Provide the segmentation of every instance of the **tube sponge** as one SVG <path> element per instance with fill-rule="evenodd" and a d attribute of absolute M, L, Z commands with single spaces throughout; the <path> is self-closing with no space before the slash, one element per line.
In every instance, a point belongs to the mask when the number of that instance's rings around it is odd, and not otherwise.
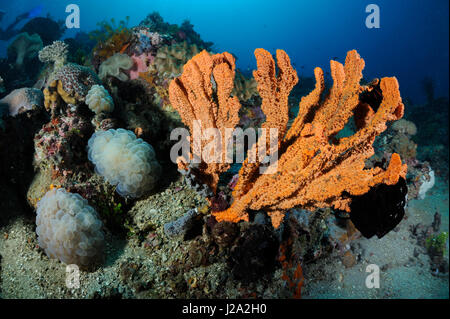
<path fill-rule="evenodd" d="M 155 157 L 155 153 L 153 147 L 141 139 L 137 139 L 133 132 L 123 129 L 111 129 L 107 131 L 99 131 L 93 134 L 88 143 L 88 158 L 95 166 L 96 173 L 104 177 L 111 185 L 117 185 L 117 192 L 122 196 L 135 197 L 139 197 L 154 187 L 161 172 L 161 168 Z"/>
<path fill-rule="evenodd" d="M 112 112 L 114 109 L 114 105 L 113 100 L 106 89 L 101 85 L 93 85 L 89 91 L 86 97 L 85 101 L 89 108 L 90 109 L 97 114 L 104 112 Z"/>
<path fill-rule="evenodd" d="M 50 258 L 56 258 L 66 264 L 76 264 L 80 266 L 87 266 L 96 262 L 102 255 L 104 247 L 104 235 L 102 229 L 102 223 L 94 209 L 78 194 L 69 193 L 63 188 L 55 189 L 47 192 L 43 198 L 37 204 L 36 230 L 39 245 Z"/>

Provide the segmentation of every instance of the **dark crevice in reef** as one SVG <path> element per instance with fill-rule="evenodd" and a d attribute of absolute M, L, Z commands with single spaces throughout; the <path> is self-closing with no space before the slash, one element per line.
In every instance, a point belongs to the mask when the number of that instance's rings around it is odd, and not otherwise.
<path fill-rule="evenodd" d="M 0 174 L 2 183 L 0 183 L 0 225 L 3 225 L 12 216 L 22 213 L 31 214 L 33 210 L 27 205 L 26 194 L 34 175 L 33 161 L 34 151 L 34 136 L 49 119 L 47 112 L 43 109 L 34 109 L 34 110 L 19 114 L 15 117 L 9 117 L 5 119 L 5 129 L 0 132 Z"/>

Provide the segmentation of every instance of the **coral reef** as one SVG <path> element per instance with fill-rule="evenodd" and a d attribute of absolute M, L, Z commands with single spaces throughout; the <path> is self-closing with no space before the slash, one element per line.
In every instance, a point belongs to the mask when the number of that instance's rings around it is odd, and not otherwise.
<path fill-rule="evenodd" d="M 27 206 L 25 201 L 27 190 L 33 178 L 35 172 L 32 163 L 33 162 L 34 148 L 33 138 L 43 125 L 49 121 L 49 116 L 43 107 L 30 109 L 26 112 L 4 118 L 2 127 L 0 122 L 0 174 L 1 178 L 0 189 L 1 214 L 0 221 L 1 225 L 9 215 L 17 215 L 17 210 Z M 3 108 L 0 106 L 0 114 Z"/>
<path fill-rule="evenodd" d="M 87 201 L 77 194 L 72 194 L 61 188 L 57 189 L 56 188 L 46 193 L 44 197 L 38 202 L 36 212 L 36 230 L 39 245 L 50 258 L 56 258 L 66 264 L 74 264 L 85 267 L 97 262 L 102 257 L 104 246 L 104 235 L 102 229 L 102 223 L 94 209 L 90 206 Z"/>
<path fill-rule="evenodd" d="M 423 162 L 416 159 L 413 161 L 411 161 L 408 167 L 408 173 L 407 177 L 408 185 L 408 199 L 423 199 L 427 191 L 434 185 L 435 177 L 435 172 L 427 161 Z"/>
<path fill-rule="evenodd" d="M 92 63 L 96 69 L 107 59 L 117 53 L 123 53 L 131 43 L 133 32 L 127 27 L 129 18 L 128 16 L 125 20 L 121 20 L 116 26 L 115 20 L 111 18 L 111 22 L 104 21 L 99 23 L 100 29 L 89 33 L 90 38 L 96 41 L 98 43 L 93 50 L 92 59 Z"/>
<path fill-rule="evenodd" d="M 52 44 L 47 46 L 40 50 L 38 56 L 40 61 L 44 63 L 53 63 L 55 68 L 59 68 L 63 66 L 67 62 L 68 48 L 68 44 L 62 41 L 54 41 Z"/>
<path fill-rule="evenodd" d="M 139 54 L 147 53 L 156 49 L 164 42 L 164 40 L 161 35 L 157 32 L 151 32 L 149 28 L 145 27 L 134 27 L 133 30 L 134 36 L 137 38 L 136 43 L 133 48 L 134 54 L 141 55 Z"/>
<path fill-rule="evenodd" d="M 203 41 L 188 20 L 179 25 L 167 23 L 155 12 L 135 27 L 128 26 L 128 20 L 101 22 L 99 30 L 59 41 L 63 28 L 49 19 L 32 20 L 59 27 L 49 31 L 35 25 L 34 37 L 41 36 L 44 49 L 23 59 L 22 67 L 15 66 L 16 54 L 13 50 L 6 59 L 0 59 L 0 207 L 0 297 L 117 298 L 283 298 L 341 295 L 378 297 L 396 293 L 397 274 L 403 270 L 420 272 L 428 294 L 427 280 L 448 272 L 446 214 L 441 228 L 438 212 L 432 225 L 412 227 L 418 244 L 407 239 L 409 226 L 430 218 L 430 209 L 446 212 L 447 197 L 441 193 L 446 184 L 442 156 L 448 153 L 448 126 L 445 122 L 449 100 L 439 99 L 430 91 L 427 104 L 413 108 L 402 119 L 404 106 L 395 77 L 368 82 L 361 77 L 364 63 L 356 51 L 349 51 L 344 64 L 331 60 L 331 73 L 315 68 L 313 77 L 299 77 L 288 55 L 280 49 L 274 55 L 260 48 L 255 51 L 257 69 L 252 75 L 236 67 L 236 57 L 229 52 L 214 54 L 210 42 Z M 376 263 L 391 278 L 396 281 L 370 291 L 354 283 L 365 278 L 364 267 Z M 173 129 L 184 126 L 190 130 L 190 150 L 173 165 Z M 44 251 L 49 257 L 82 266 L 80 290 L 64 286 L 65 265 L 44 257 Z M 225 130 L 235 128 L 234 135 L 248 128 L 260 139 L 227 137 Z M 266 147 L 273 141 L 258 128 L 276 130 L 279 143 Z M 89 267 L 103 260 L 106 253 L 108 261 L 98 269 Z M 219 141 L 205 130 L 213 128 L 221 136 Z M 431 258 L 431 273 L 422 269 Z M 384 240 L 363 239 L 375 235 Z M 6 93 L 1 93 L 2 77 Z M 204 157 L 198 158 L 199 147 Z"/>
<path fill-rule="evenodd" d="M 207 42 L 203 41 L 198 33 L 194 31 L 193 26 L 189 21 L 185 21 L 179 26 L 175 24 L 170 24 L 164 21 L 160 14 L 157 12 L 153 12 L 146 17 L 143 21 L 141 21 L 140 25 L 148 28 L 154 32 L 162 34 L 167 34 L 168 37 L 177 42 L 187 41 L 190 44 L 195 44 L 202 49 L 209 50 L 213 44 L 212 42 Z"/>
<path fill-rule="evenodd" d="M 200 52 L 198 48 L 195 44 L 190 45 L 185 41 L 183 42 L 164 46 L 159 49 L 152 64 L 150 66 L 150 72 L 157 72 L 160 77 L 170 78 L 175 77 L 181 74 L 184 65 L 187 61 Z"/>
<path fill-rule="evenodd" d="M 100 85 L 93 85 L 86 96 L 85 102 L 92 111 L 97 114 L 104 112 L 108 113 L 114 111 L 114 103 L 112 98 L 104 87 Z"/>
<path fill-rule="evenodd" d="M 54 118 L 48 123 L 44 125 L 34 138 L 34 144 L 35 152 L 34 163 L 36 167 L 40 167 L 44 169 L 49 168 L 61 174 L 67 174 L 67 171 L 71 171 L 84 165 L 86 158 L 84 151 L 87 140 L 87 136 L 91 135 L 93 130 L 88 120 L 84 117 L 73 114 L 66 115 Z"/>
<path fill-rule="evenodd" d="M 241 72 L 237 71 L 236 70 L 236 75 L 234 81 L 234 87 L 232 93 L 238 97 L 241 102 L 246 101 L 253 97 L 258 95 L 257 86 L 257 82 L 252 78 L 246 78 Z"/>
<path fill-rule="evenodd" d="M 416 239 L 421 251 L 426 253 L 430 258 L 430 266 L 433 276 L 442 276 L 448 277 L 449 266 L 448 257 L 448 231 L 441 231 L 442 217 L 437 211 L 433 217 L 432 223 L 428 225 L 424 225 L 420 223 L 415 225 L 410 225 L 411 237 Z"/>
<path fill-rule="evenodd" d="M 433 168 L 438 176 L 442 176 L 444 180 L 448 180 L 449 172 L 448 157 L 449 159 L 449 127 L 448 123 L 449 115 L 449 102 L 448 98 L 435 98 L 430 105 L 430 102 L 423 105 L 412 105 L 407 118 L 416 124 L 417 128 L 417 133 L 414 137 L 414 141 L 421 146 L 417 156 L 418 161 L 427 161 Z"/>
<path fill-rule="evenodd" d="M 88 65 L 90 62 L 90 54 L 96 44 L 95 40 L 90 38 L 88 34 L 84 32 L 79 32 L 73 37 L 64 39 L 64 42 L 68 44 L 68 58 L 71 62 L 82 65 Z"/>
<path fill-rule="evenodd" d="M 111 129 L 107 131 L 99 131 L 93 134 L 88 143 L 88 157 L 91 162 L 94 163 L 96 172 L 107 180 L 111 185 L 117 185 L 117 191 L 121 196 L 138 197 L 154 188 L 159 177 L 161 169 L 160 165 L 155 158 L 155 154 L 152 146 L 141 139 L 137 139 L 133 132 L 122 129 Z"/>
<path fill-rule="evenodd" d="M 112 76 L 122 81 L 127 81 L 129 78 L 127 74 L 123 71 L 127 71 L 133 67 L 133 61 L 127 54 L 116 53 L 103 62 L 100 66 L 99 71 L 99 75 L 100 79 L 104 79 L 108 76 Z"/>
<path fill-rule="evenodd" d="M 40 90 L 31 88 L 20 88 L 22 89 L 17 89 L 8 94 L 7 96 L 0 100 L 0 110 L 3 106 L 7 109 L 10 116 L 15 116 L 20 113 L 29 110 L 33 108 L 33 106 L 40 107 L 44 106 L 44 95 Z"/>
<path fill-rule="evenodd" d="M 25 59 L 31 58 L 35 57 L 42 48 L 43 47 L 43 43 L 41 39 L 37 34 L 30 35 L 25 32 L 20 34 L 19 34 L 9 46 L 8 49 L 8 56 L 15 56 L 15 63 L 18 67 L 22 67 Z"/>

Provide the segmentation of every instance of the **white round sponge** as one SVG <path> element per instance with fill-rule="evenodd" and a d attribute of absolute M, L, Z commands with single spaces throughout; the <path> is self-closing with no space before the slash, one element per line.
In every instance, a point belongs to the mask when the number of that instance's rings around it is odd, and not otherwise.
<path fill-rule="evenodd" d="M 107 131 L 99 131 L 93 134 L 88 143 L 88 158 L 95 166 L 96 173 L 104 177 L 111 185 L 117 185 L 117 191 L 121 196 L 135 197 L 139 197 L 154 187 L 161 172 L 161 168 L 155 157 L 155 153 L 152 146 L 139 138 L 137 139 L 133 132 L 123 129 L 111 129 Z"/>
<path fill-rule="evenodd" d="M 113 100 L 106 89 L 101 85 L 93 85 L 90 90 L 89 90 L 85 100 L 86 103 L 91 110 L 97 114 L 101 112 L 112 112 L 114 109 L 114 105 Z"/>
<path fill-rule="evenodd" d="M 104 235 L 102 229 L 102 223 L 94 209 L 89 205 L 87 201 L 78 194 L 70 193 L 62 188 L 49 190 L 42 199 L 37 204 L 36 230 L 39 245 L 50 258 L 56 258 L 66 264 L 76 264 L 79 266 L 87 266 L 98 261 L 103 254 L 104 244 Z"/>

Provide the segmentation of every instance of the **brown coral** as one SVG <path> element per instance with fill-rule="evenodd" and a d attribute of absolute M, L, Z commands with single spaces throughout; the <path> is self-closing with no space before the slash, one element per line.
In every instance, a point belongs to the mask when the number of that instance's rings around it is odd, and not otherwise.
<path fill-rule="evenodd" d="M 288 110 L 288 95 L 297 81 L 297 74 L 290 64 L 289 58 L 283 50 L 277 50 L 278 76 L 275 70 L 275 63 L 271 55 L 265 50 L 257 49 L 255 53 L 259 67 L 254 73 L 262 100 L 262 109 L 266 116 L 265 128 L 277 128 L 279 136 L 277 169 L 275 174 L 259 174 L 260 162 L 254 163 L 244 162 L 239 174 L 239 179 L 233 193 L 234 201 L 229 209 L 214 214 L 219 221 L 231 221 L 248 220 L 248 210 L 263 210 L 267 211 L 275 227 L 279 226 L 283 218 L 285 210 L 297 206 L 312 210 L 317 208 L 332 206 L 336 209 L 350 211 L 351 196 L 364 194 L 373 186 L 382 183 L 390 185 L 397 183 L 399 176 L 405 177 L 407 166 L 401 162 L 399 155 L 394 153 L 387 169 L 377 168 L 365 169 L 365 160 L 375 154 L 372 145 L 376 136 L 386 129 L 386 122 L 397 120 L 403 116 L 403 106 L 396 78 L 384 78 L 367 86 L 360 86 L 364 61 L 356 51 L 348 51 L 345 66 L 336 61 L 331 61 L 331 75 L 334 82 L 328 93 L 324 96 L 325 89 L 323 71 L 319 68 L 315 68 L 316 88 L 301 100 L 298 114 L 287 134 Z M 350 137 L 336 138 L 336 134 L 341 130 L 356 111 L 362 109 L 364 116 L 356 133 Z M 359 100 L 367 92 L 381 94 L 377 103 L 369 104 L 370 99 Z M 205 79 L 190 77 L 190 81 L 184 83 L 184 90 L 192 90 L 192 86 L 198 86 L 197 80 L 203 83 Z M 249 154 L 258 152 L 255 146 Z"/>

